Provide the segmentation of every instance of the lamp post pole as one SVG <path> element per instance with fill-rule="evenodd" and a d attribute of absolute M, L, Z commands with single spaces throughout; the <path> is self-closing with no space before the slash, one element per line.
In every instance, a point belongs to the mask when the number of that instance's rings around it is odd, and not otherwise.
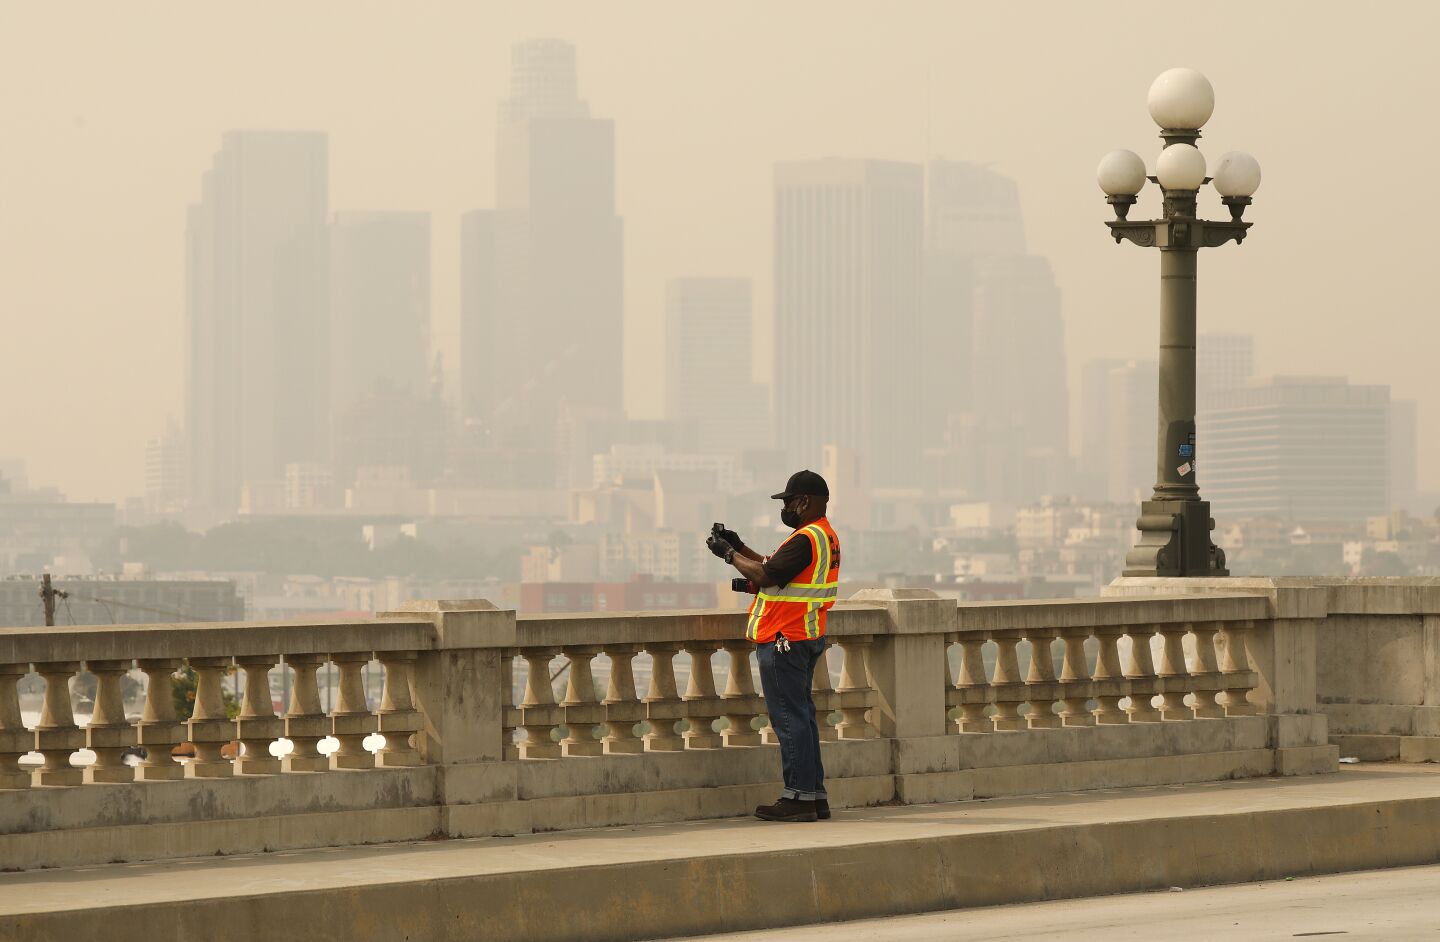
<path fill-rule="evenodd" d="M 1205 77 L 1191 70 L 1175 69 L 1163 74 L 1150 89 L 1150 109 L 1165 143 L 1153 176 L 1147 176 L 1142 158 L 1129 151 L 1114 151 L 1102 160 L 1098 179 L 1117 215 L 1108 225 L 1114 239 L 1161 250 L 1161 290 L 1156 484 L 1151 499 L 1143 502 L 1137 524 L 1141 538 L 1127 554 L 1124 576 L 1227 576 L 1224 551 L 1213 544 L 1210 534 L 1214 526 L 1209 503 L 1200 498 L 1196 457 L 1196 299 L 1198 249 L 1242 242 L 1251 224 L 1241 218 L 1259 181 L 1259 166 L 1249 155 L 1232 152 L 1222 157 L 1213 182 L 1233 216 L 1229 221 L 1200 220 L 1196 202 L 1200 187 L 1209 182 L 1203 156 L 1195 145 L 1213 108 L 1213 92 Z M 1160 185 L 1164 211 L 1158 220 L 1130 221 L 1127 214 L 1147 179 Z"/>

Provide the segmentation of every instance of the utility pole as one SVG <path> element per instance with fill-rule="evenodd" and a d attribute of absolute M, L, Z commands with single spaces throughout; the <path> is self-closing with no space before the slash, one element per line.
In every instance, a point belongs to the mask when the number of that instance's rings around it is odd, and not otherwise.
<path fill-rule="evenodd" d="M 54 627 L 55 599 L 68 599 L 68 592 L 57 590 L 52 587 L 50 574 L 45 572 L 42 576 L 42 584 L 39 593 L 44 608 L 45 626 Z"/>

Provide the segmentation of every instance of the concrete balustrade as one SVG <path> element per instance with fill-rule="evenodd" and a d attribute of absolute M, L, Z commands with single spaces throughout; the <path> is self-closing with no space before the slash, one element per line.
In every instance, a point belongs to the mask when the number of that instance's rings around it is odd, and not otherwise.
<path fill-rule="evenodd" d="M 742 814 L 776 796 L 781 768 L 758 689 L 754 645 L 743 640 L 744 614 L 715 612 L 522 616 L 475 601 L 415 603 L 372 620 L 338 622 L 0 630 L 0 857 L 21 867 L 618 825 Z M 813 681 L 831 800 L 838 807 L 1333 770 L 1336 759 L 1314 699 L 1314 650 L 1305 661 L 1305 622 L 1262 592 L 1158 596 L 1152 588 L 1144 597 L 957 605 L 922 590 L 870 590 L 836 606 L 830 615 L 827 658 Z M 84 727 L 77 725 L 69 685 L 82 669 L 96 676 L 95 710 Z M 175 715 L 171 677 L 186 667 L 196 675 L 194 711 L 183 723 Z M 37 723 L 23 726 L 17 683 L 34 670 L 44 688 Z M 127 716 L 121 695 L 127 672 L 139 670 L 149 682 L 136 716 Z M 378 697 L 362 680 L 376 660 L 383 684 Z M 148 752 L 138 767 L 126 764 L 122 753 L 133 744 Z M 225 692 L 243 685 L 238 714 L 229 716 Z M 83 746 L 97 757 L 88 768 L 70 761 Z M 18 760 L 33 749 L 43 764 L 32 772 Z M 176 762 L 171 750 L 192 743 L 193 759 Z M 337 677 L 327 704 L 318 680 Z M 273 692 L 283 675 L 289 696 L 279 704 Z"/>
<path fill-rule="evenodd" d="M 946 634 L 946 648 L 958 651 L 959 679 L 947 693 L 947 705 L 955 711 L 951 732 L 980 733 L 1219 718 L 1254 714 L 1247 698 L 1258 679 L 1249 668 L 1244 646 L 1251 618 L 1197 622 L 1121 624 L 1075 623 L 1087 609 L 1074 603 L 1006 603 L 988 610 L 989 615 L 1050 604 L 1063 605 L 1071 623 L 1059 628 L 976 630 Z M 1022 681 L 1017 650 L 1022 638 L 1029 643 L 1029 666 Z M 1216 636 L 1223 631 L 1226 641 L 1224 671 L 1218 665 Z M 1056 675 L 1054 645 L 1058 637 L 1063 665 Z M 1255 606 L 1248 599 L 1230 607 L 1239 614 Z M 1121 669 L 1122 640 L 1129 649 L 1129 668 Z M 1093 604 L 1087 608 L 1102 618 L 1106 608 Z M 1186 636 L 1192 639 L 1193 653 L 1187 657 Z M 1160 667 L 1155 666 L 1154 651 L 1160 651 Z M 995 667 L 987 673 L 986 653 Z M 1216 701 L 1221 693 L 1227 697 L 1225 706 Z"/>

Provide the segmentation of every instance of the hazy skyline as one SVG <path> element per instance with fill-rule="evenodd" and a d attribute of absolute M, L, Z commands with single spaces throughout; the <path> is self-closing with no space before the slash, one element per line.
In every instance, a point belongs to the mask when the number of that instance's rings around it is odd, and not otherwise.
<path fill-rule="evenodd" d="M 1093 167 L 1106 150 L 1128 146 L 1151 162 L 1161 146 L 1144 106 L 1147 85 L 1163 69 L 1181 64 L 1205 71 L 1216 88 L 1217 110 L 1200 144 L 1212 163 L 1227 149 L 1250 150 L 1265 168 L 1247 244 L 1204 253 L 1200 287 L 1200 329 L 1254 332 L 1258 373 L 1342 374 L 1420 401 L 1420 486 L 1435 488 L 1440 448 L 1429 435 L 1440 400 L 1430 361 L 1440 334 L 1428 288 L 1430 253 L 1420 225 L 1439 198 L 1409 166 L 1440 134 L 1423 113 L 1440 91 L 1440 70 L 1427 47 L 1440 11 L 1420 4 L 1354 5 L 1217 3 L 1199 10 L 1136 4 L 736 3 L 719 10 L 662 3 L 431 4 L 411 10 L 378 3 L 92 5 L 78 30 L 74 7 L 0 2 L 0 118 L 7 133 L 0 151 L 0 430 L 0 456 L 28 458 L 31 482 L 58 485 L 74 498 L 118 499 L 141 493 L 145 442 L 183 414 L 184 217 L 225 131 L 243 127 L 327 132 L 332 211 L 406 210 L 432 213 L 433 337 L 452 374 L 458 365 L 459 215 L 493 203 L 495 106 L 507 94 L 512 43 L 550 35 L 577 45 L 581 89 L 593 112 L 616 122 L 617 213 L 625 218 L 626 401 L 636 418 L 662 414 L 661 319 L 667 278 L 722 275 L 753 279 L 757 348 L 770 351 L 773 163 L 831 156 L 922 161 L 936 156 L 987 163 L 1018 182 L 1030 252 L 1049 258 L 1061 294 L 1072 382 L 1089 357 L 1153 358 L 1158 285 L 1156 254 L 1110 243 Z M 1397 217 L 1380 226 L 1358 215 L 1380 210 Z M 1156 210 L 1153 194 L 1132 215 Z"/>

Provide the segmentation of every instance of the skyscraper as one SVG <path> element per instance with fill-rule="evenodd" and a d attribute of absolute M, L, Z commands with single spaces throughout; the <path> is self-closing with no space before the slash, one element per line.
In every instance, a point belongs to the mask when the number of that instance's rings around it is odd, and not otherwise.
<path fill-rule="evenodd" d="M 752 293 L 749 279 L 688 277 L 669 280 L 665 294 L 665 325 L 666 419 L 694 427 L 699 452 L 738 454 L 747 448 L 769 446 L 773 437 L 769 416 L 768 390 L 750 381 L 753 344 Z"/>
<path fill-rule="evenodd" d="M 1130 361 L 1102 358 L 1088 361 L 1081 370 L 1081 427 L 1079 447 L 1080 470 L 1084 473 L 1087 495 L 1123 503 L 1132 503 L 1149 492 L 1155 476 L 1155 457 L 1158 402 L 1156 392 L 1158 364 L 1155 360 Z"/>
<path fill-rule="evenodd" d="M 817 467 L 825 444 L 858 451 L 875 486 L 909 485 L 917 479 L 922 427 L 919 369 L 915 361 L 920 324 L 923 241 L 923 173 L 918 165 L 887 161 L 831 159 L 777 164 L 775 172 L 774 363 L 777 442 L 798 466 Z"/>
<path fill-rule="evenodd" d="M 186 302 L 187 336 L 186 430 L 190 449 L 191 501 L 198 506 L 224 512 L 236 507 L 243 482 L 280 480 L 286 464 L 327 458 L 329 350 L 327 291 L 328 144 L 325 134 L 313 132 L 236 131 L 227 133 L 203 181 L 201 199 L 188 210 Z"/>
<path fill-rule="evenodd" d="M 1127 362 L 1114 358 L 1094 358 L 1085 362 L 1079 371 L 1080 399 L 1078 439 L 1077 444 L 1078 470 L 1081 476 L 1077 493 L 1084 497 L 1093 498 L 1108 495 L 1111 416 L 1110 411 L 1110 370 Z"/>
<path fill-rule="evenodd" d="M 974 406 L 972 375 L 976 279 L 981 260 L 997 256 L 1017 256 L 1026 253 L 1018 189 L 1014 181 L 990 169 L 971 163 L 933 159 L 926 167 L 926 243 L 923 311 L 919 353 L 922 385 L 925 444 L 930 447 L 956 444 L 947 434 L 957 415 L 970 413 Z"/>
<path fill-rule="evenodd" d="M 1203 411 L 1212 406 L 1221 394 L 1247 385 L 1254 374 L 1254 335 L 1237 333 L 1206 332 L 1196 335 L 1196 364 L 1197 410 Z"/>
<path fill-rule="evenodd" d="M 1238 388 L 1219 395 L 1211 409 L 1199 415 L 1196 452 L 1198 482 L 1214 506 L 1216 519 L 1272 517 L 1304 523 L 1318 521 L 1358 521 L 1388 513 L 1390 501 L 1389 387 L 1352 385 L 1341 377 L 1277 377 L 1268 383 Z"/>
<path fill-rule="evenodd" d="M 614 207 L 614 129 L 611 120 L 590 117 L 588 105 L 578 97 L 574 46 L 548 38 L 521 43 L 512 50 L 511 96 L 498 107 L 495 209 L 468 213 L 462 223 L 462 388 L 466 415 L 500 437 L 523 438 L 530 446 L 553 447 L 556 421 L 564 406 L 617 414 L 622 410 L 622 225 Z"/>
<path fill-rule="evenodd" d="M 966 162 L 934 160 L 928 164 L 925 298 L 918 357 L 921 371 L 927 446 L 946 448 L 963 470 L 963 488 L 973 496 L 1009 503 L 1031 500 L 1070 486 L 1067 376 L 1059 293 L 1047 260 L 1027 254 L 1018 187 L 1013 180 L 989 168 Z M 956 430 L 963 430 L 965 441 L 956 440 Z"/>
<path fill-rule="evenodd" d="M 1107 481 L 1107 498 L 1115 503 L 1134 504 L 1150 496 L 1156 477 L 1156 430 L 1159 422 L 1157 388 L 1159 367 L 1157 360 L 1127 361 L 1114 367 L 1107 373 L 1110 427 L 1106 439 L 1108 444 Z"/>
<path fill-rule="evenodd" d="M 330 298 L 333 336 L 332 401 L 337 410 L 351 405 L 365 395 L 381 390 L 426 395 L 430 384 L 429 341 L 430 313 L 430 217 L 424 212 L 349 212 L 335 214 L 330 237 Z"/>
<path fill-rule="evenodd" d="M 1027 501 L 1065 489 L 1069 483 L 1068 384 L 1064 329 L 1060 311 L 1060 296 L 1049 262 L 1041 256 L 999 256 L 983 260 L 977 268 L 972 374 L 977 443 L 983 474 L 978 493 L 1004 503 Z"/>

